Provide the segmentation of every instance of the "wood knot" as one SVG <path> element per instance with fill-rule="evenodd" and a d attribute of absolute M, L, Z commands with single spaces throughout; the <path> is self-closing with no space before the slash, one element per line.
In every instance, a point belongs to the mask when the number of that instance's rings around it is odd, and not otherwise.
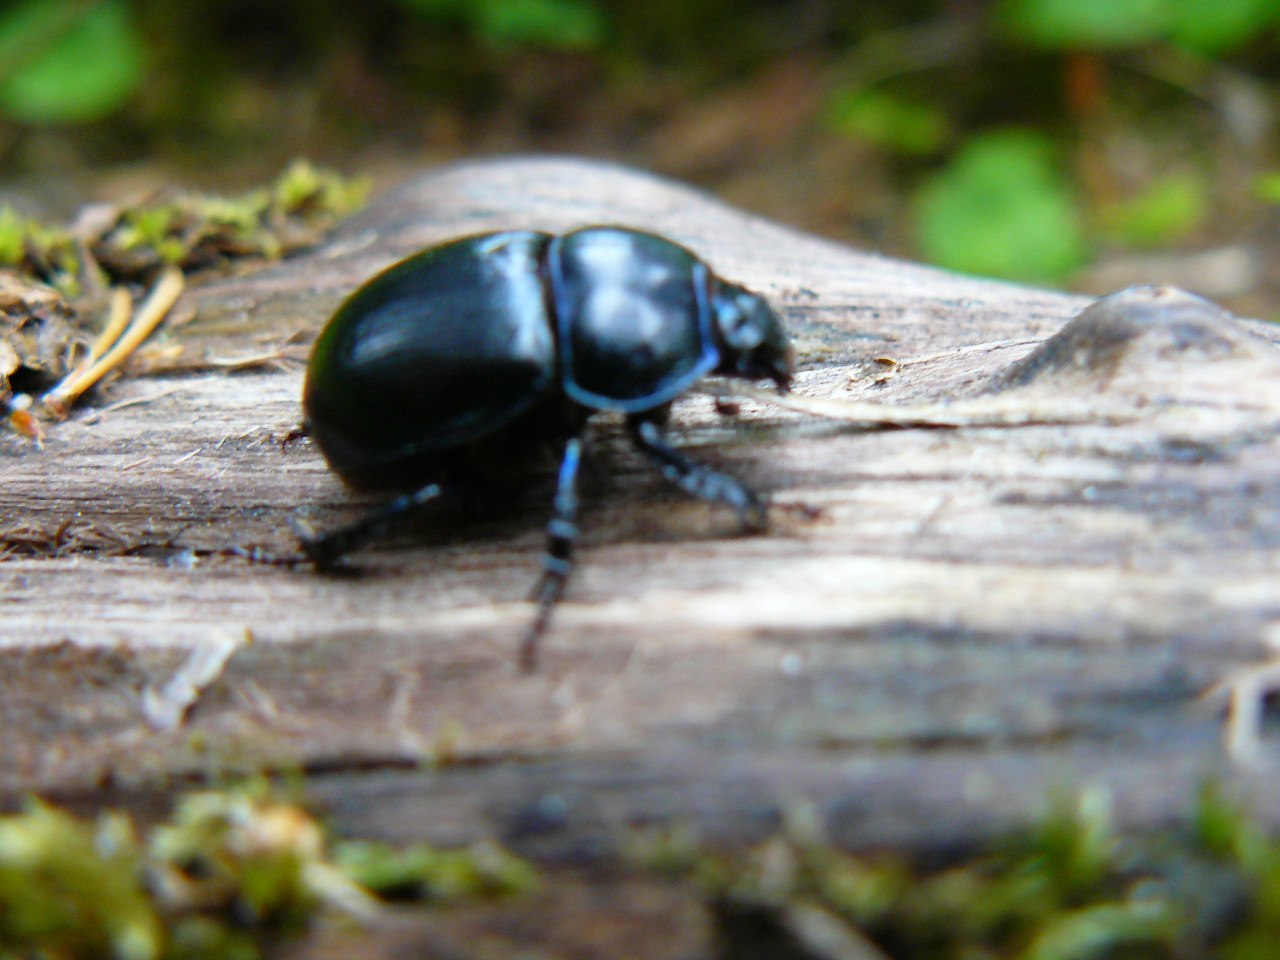
<path fill-rule="evenodd" d="M 1229 313 L 1207 300 L 1172 286 L 1134 286 L 1097 300 L 1027 356 L 996 374 L 988 388 L 995 391 L 1050 381 L 1057 385 L 1074 383 L 1079 386 L 1106 387 L 1118 372 L 1157 366 L 1190 368 L 1231 359 L 1254 359 L 1265 353 L 1280 360 L 1275 348 L 1240 325 Z"/>

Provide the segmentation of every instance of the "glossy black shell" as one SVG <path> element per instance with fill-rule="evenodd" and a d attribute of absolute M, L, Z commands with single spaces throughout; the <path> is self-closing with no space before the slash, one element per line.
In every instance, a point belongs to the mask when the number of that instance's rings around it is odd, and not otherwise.
<path fill-rule="evenodd" d="M 715 366 L 720 356 L 712 336 L 708 269 L 688 251 L 667 240 L 642 232 L 596 227 L 551 239 L 546 259 L 557 322 L 560 360 L 564 390 L 574 400 L 593 409 L 646 410 L 670 401 Z"/>
<path fill-rule="evenodd" d="M 339 309 L 318 338 L 308 366 L 303 416 L 333 469 L 359 486 L 397 486 L 414 481 L 383 469 L 397 467 L 426 452 L 457 447 L 512 422 L 555 385 L 555 346 L 539 266 L 548 237 L 533 232 L 510 232 L 470 238 L 429 249 L 391 267 L 359 289 Z"/>
<path fill-rule="evenodd" d="M 709 270 L 689 251 L 658 236 L 605 226 L 555 236 L 527 230 L 472 236 L 431 248 L 391 267 L 355 292 L 339 309 L 318 338 L 308 368 L 303 404 L 306 423 L 332 468 L 355 486 L 409 488 L 439 466 L 450 466 L 469 447 L 503 431 L 520 436 L 555 433 L 555 420 L 579 421 L 594 410 L 644 411 L 664 405 L 717 365 L 720 356 L 712 330 Z"/>

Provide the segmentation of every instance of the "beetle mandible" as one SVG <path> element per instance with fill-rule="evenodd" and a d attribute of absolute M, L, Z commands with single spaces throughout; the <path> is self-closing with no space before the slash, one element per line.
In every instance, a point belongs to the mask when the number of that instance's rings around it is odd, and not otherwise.
<path fill-rule="evenodd" d="M 466 237 L 427 249 L 385 270 L 349 296 L 320 334 L 309 361 L 303 398 L 304 422 L 333 471 L 354 488 L 398 491 L 398 496 L 346 527 L 303 539 L 304 552 L 319 568 L 329 567 L 351 550 L 449 490 L 490 491 L 499 480 L 517 477 L 547 447 L 559 451 L 560 464 L 541 577 L 533 596 L 539 609 L 521 644 L 520 665 L 532 670 L 540 637 L 569 577 L 576 534 L 577 480 L 585 422 L 597 411 L 621 411 L 633 444 L 684 491 L 734 508 L 745 528 L 762 527 L 766 510 L 760 498 L 737 480 L 692 462 L 670 444 L 663 429 L 673 400 L 706 374 L 771 381 L 786 392 L 793 370 L 793 352 L 780 318 L 760 296 L 719 278 L 693 253 L 659 235 L 602 225 L 557 235 L 533 231 L 506 231 Z"/>

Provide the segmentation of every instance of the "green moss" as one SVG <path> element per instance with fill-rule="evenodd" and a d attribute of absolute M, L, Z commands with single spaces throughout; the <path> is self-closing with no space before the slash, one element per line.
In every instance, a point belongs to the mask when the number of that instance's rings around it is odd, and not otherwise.
<path fill-rule="evenodd" d="M 162 955 L 163 929 L 159 914 L 141 886 L 142 853 L 128 820 L 118 815 L 105 815 L 96 822 L 81 821 L 37 802 L 23 814 L 0 819 L 0 956 L 116 957 L 122 960 L 151 960 Z"/>
<path fill-rule="evenodd" d="M 1146 837 L 1117 835 L 1105 793 L 1089 792 L 989 850 L 925 868 L 899 856 L 854 856 L 832 847 L 812 824 L 797 822 L 749 852 L 707 853 L 686 830 L 653 831 L 637 837 L 629 864 L 688 887 L 708 903 L 724 960 L 763 956 L 826 956 L 813 943 L 871 943 L 889 960 L 1270 960 L 1280 939 L 1280 841 L 1215 790 L 1204 791 L 1186 828 Z M 337 912 L 366 921 L 377 915 L 377 900 L 443 903 L 531 892 L 541 881 L 529 865 L 490 843 L 452 852 L 417 843 L 403 848 L 361 841 L 331 843 L 317 820 L 261 783 L 251 786 L 192 794 L 179 801 L 171 818 L 140 837 L 124 815 L 109 813 L 89 822 L 37 803 L 22 814 L 0 818 L 0 960 L 20 957 L 249 960 L 268 955 L 281 943 Z"/>
<path fill-rule="evenodd" d="M 375 842 L 349 841 L 335 847 L 335 861 L 353 881 L 383 897 L 401 900 L 452 900 L 495 895 L 514 895 L 529 892 L 537 886 L 537 875 L 526 862 L 490 843 L 477 844 L 462 850 L 445 850 L 425 844 L 416 844 L 402 849 Z"/>
<path fill-rule="evenodd" d="M 233 197 L 187 192 L 165 199 L 122 208 L 96 222 L 96 228 L 75 236 L 66 228 L 23 218 L 7 207 L 0 209 L 0 266 L 53 286 L 72 298 L 85 286 L 83 273 L 86 268 L 99 271 L 99 285 L 146 283 L 164 266 L 177 265 L 189 273 L 238 261 L 271 260 L 320 242 L 338 220 L 361 206 L 366 200 L 370 183 L 362 178 L 348 178 L 298 160 L 270 184 Z"/>
<path fill-rule="evenodd" d="M 91 252 L 113 282 L 141 279 L 165 265 L 178 265 L 188 272 L 244 259 L 271 260 L 320 242 L 338 220 L 363 205 L 369 191 L 369 181 L 317 169 L 304 160 L 293 163 L 273 184 L 231 197 L 201 194 L 182 194 L 171 199 L 122 210 L 113 223 L 90 243 Z"/>
<path fill-rule="evenodd" d="M 695 873 L 707 885 L 725 956 L 731 959 L 751 955 L 735 923 L 760 924 L 762 913 L 774 916 L 773 930 L 801 929 L 788 921 L 815 909 L 845 926 L 849 934 L 872 941 L 892 960 L 1252 960 L 1273 957 L 1280 938 L 1280 842 L 1210 790 L 1200 800 L 1191 830 L 1147 838 L 1121 838 L 1114 833 L 1105 794 L 1087 793 L 1071 808 L 1060 807 L 1030 831 L 1002 842 L 997 849 L 942 869 L 920 870 L 902 858 L 860 858 L 841 853 L 811 836 L 775 838 L 741 859 L 712 858 L 715 867 L 700 866 Z"/>
<path fill-rule="evenodd" d="M 376 893 L 458 899 L 527 891 L 535 883 L 532 868 L 494 845 L 478 845 L 466 851 L 443 851 L 421 845 L 399 850 L 372 844 L 342 843 L 334 856 L 320 823 L 298 806 L 274 797 L 268 787 L 259 785 L 191 794 L 179 800 L 172 817 L 140 839 L 126 816 L 108 813 L 91 823 L 38 803 L 22 814 L 0 818 L 0 960 L 23 957 L 112 958 L 119 960 L 249 960 L 264 956 L 283 939 L 300 934 L 321 917 L 339 912 L 366 921 L 377 915 Z"/>
<path fill-rule="evenodd" d="M 147 848 L 152 865 L 187 901 L 231 913 L 248 925 L 277 933 L 299 930 L 316 910 L 321 897 L 309 878 L 315 866 L 325 863 L 324 839 L 318 824 L 298 806 L 270 801 L 256 791 L 204 792 L 186 797 L 179 804 L 171 822 L 154 830 Z"/>
<path fill-rule="evenodd" d="M 79 293 L 80 260 L 71 234 L 63 228 L 44 224 L 22 217 L 8 206 L 0 208 L 0 268 L 11 269 L 38 281 L 51 284 L 65 293 Z"/>
<path fill-rule="evenodd" d="M 346 178 L 332 172 L 318 169 L 305 160 L 294 162 L 277 180 L 270 190 L 270 202 L 284 214 L 333 219 L 346 215 L 360 208 L 366 202 L 370 185 L 368 180 L 363 178 Z"/>

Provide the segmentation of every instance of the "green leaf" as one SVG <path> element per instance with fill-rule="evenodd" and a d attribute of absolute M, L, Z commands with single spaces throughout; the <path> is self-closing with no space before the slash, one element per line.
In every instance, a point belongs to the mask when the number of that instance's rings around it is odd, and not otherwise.
<path fill-rule="evenodd" d="M 1045 138 L 1030 132 L 1013 130 L 986 134 L 971 140 L 950 165 L 932 177 L 917 193 L 915 208 L 915 230 L 922 254 L 932 262 L 957 271 L 1030 281 L 1059 281 L 1083 263 L 1085 252 L 1079 217 L 1071 191 L 1055 165 L 1052 146 Z"/>
<path fill-rule="evenodd" d="M 1275 0 L 1180 0 L 1175 4 L 1176 16 L 1170 36 L 1175 42 L 1201 53 L 1209 55 L 1225 52 L 1254 38 L 1268 27 L 1280 24 L 1280 7 Z"/>
<path fill-rule="evenodd" d="M 1173 9 L 1170 0 L 1043 0 L 1006 0 L 997 9 L 997 18 L 1015 37 L 1034 44 L 1055 48 L 1102 48 L 1135 45 L 1155 39 L 1165 33 L 1172 23 Z"/>
<path fill-rule="evenodd" d="M 40 124 L 80 123 L 100 118 L 121 106 L 143 77 L 143 50 L 126 0 L 105 0 L 72 8 L 72 16 L 62 0 L 29 0 L 0 18 L 0 48 L 9 58 L 0 64 L 0 112 L 22 121 Z"/>
<path fill-rule="evenodd" d="M 606 37 L 606 22 L 598 5 L 592 0 L 463 0 L 401 0 L 401 3 L 425 16 L 463 21 L 485 39 L 493 43 L 561 48 L 591 48 L 599 46 Z"/>
<path fill-rule="evenodd" d="M 1263 201 L 1275 204 L 1280 204 L 1280 172 L 1271 172 L 1258 177 L 1254 184 L 1254 194 Z"/>
<path fill-rule="evenodd" d="M 479 5 L 481 33 L 490 41 L 564 48 L 591 48 L 601 44 L 605 33 L 604 21 L 598 8 L 586 0 L 503 0 Z"/>
<path fill-rule="evenodd" d="M 1134 197 L 1112 205 L 1101 212 L 1101 229 L 1108 237 L 1123 244 L 1141 247 L 1158 247 L 1167 245 L 1187 235 L 1202 222 L 1207 211 L 1208 199 L 1203 182 L 1195 176 L 1175 175 L 1155 181 Z"/>
<path fill-rule="evenodd" d="M 869 90 L 854 90 L 838 94 L 831 103 L 827 115 L 828 125 L 833 131 L 909 155 L 922 155 L 935 152 L 941 148 L 951 131 L 947 115 L 933 104 L 914 100 L 885 91 Z"/>

